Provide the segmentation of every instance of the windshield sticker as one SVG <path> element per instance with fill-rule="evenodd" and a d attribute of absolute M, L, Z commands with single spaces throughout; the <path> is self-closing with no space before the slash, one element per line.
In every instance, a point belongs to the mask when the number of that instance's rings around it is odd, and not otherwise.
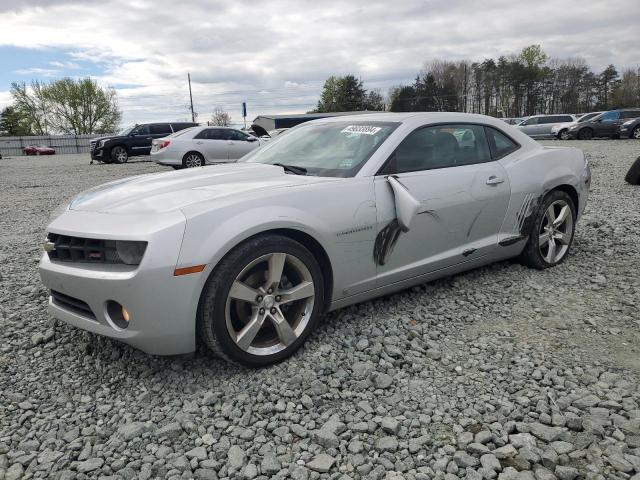
<path fill-rule="evenodd" d="M 345 159 L 341 161 L 339 165 L 339 168 L 350 168 L 353 166 L 353 162 L 352 159 Z"/>
<path fill-rule="evenodd" d="M 343 129 L 340 133 L 351 134 L 355 134 L 374 135 L 382 129 L 379 127 L 363 125 L 350 125 Z"/>

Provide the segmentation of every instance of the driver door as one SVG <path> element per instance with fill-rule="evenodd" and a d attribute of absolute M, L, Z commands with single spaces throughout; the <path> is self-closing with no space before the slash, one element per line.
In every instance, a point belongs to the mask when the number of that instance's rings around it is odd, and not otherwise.
<path fill-rule="evenodd" d="M 207 163 L 215 163 L 226 162 L 228 157 L 228 144 L 225 138 L 226 130 L 219 128 L 205 128 L 192 139 L 195 144 L 195 150 L 203 154 Z"/>
<path fill-rule="evenodd" d="M 611 136 L 615 135 L 620 124 L 620 113 L 616 111 L 611 111 L 603 114 L 596 125 L 595 136 Z"/>
<path fill-rule="evenodd" d="M 131 134 L 132 138 L 129 143 L 130 151 L 130 155 L 134 156 L 148 154 L 151 148 L 152 138 L 150 132 L 149 125 L 138 125 L 135 129 Z"/>
<path fill-rule="evenodd" d="M 242 132 L 232 129 L 226 130 L 228 147 L 228 159 L 231 161 L 239 159 L 251 151 L 259 145 L 256 137 L 252 137 Z"/>
<path fill-rule="evenodd" d="M 506 172 L 497 161 L 492 161 L 484 127 L 479 125 L 450 125 L 425 126 L 410 134 L 399 146 L 375 179 L 375 191 L 377 210 L 377 233 L 374 255 L 377 266 L 377 286 L 383 286 L 435 271 L 464 262 L 478 260 L 498 249 L 497 238 L 510 200 L 510 187 Z M 415 213 L 409 229 L 405 231 L 399 223 L 402 207 L 398 194 L 407 194 L 415 200 Z M 394 192 L 388 176 L 393 177 L 404 191 Z"/>

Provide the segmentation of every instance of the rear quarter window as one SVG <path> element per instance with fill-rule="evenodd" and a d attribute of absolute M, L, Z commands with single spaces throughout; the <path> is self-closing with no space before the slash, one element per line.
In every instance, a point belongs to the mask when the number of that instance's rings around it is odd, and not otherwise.
<path fill-rule="evenodd" d="M 505 134 L 497 129 L 492 127 L 485 127 L 486 135 L 493 160 L 497 160 L 506 156 L 520 148 L 520 145 Z"/>

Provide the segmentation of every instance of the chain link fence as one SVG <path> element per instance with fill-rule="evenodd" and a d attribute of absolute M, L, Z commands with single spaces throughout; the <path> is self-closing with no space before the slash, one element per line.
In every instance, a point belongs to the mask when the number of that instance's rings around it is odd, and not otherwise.
<path fill-rule="evenodd" d="M 54 135 L 32 136 L 10 137 L 0 137 L 0 154 L 4 157 L 24 155 L 23 150 L 26 147 L 32 145 L 45 146 L 54 148 L 57 154 L 89 153 L 90 149 L 90 140 L 99 136 L 94 134 L 87 135 Z"/>

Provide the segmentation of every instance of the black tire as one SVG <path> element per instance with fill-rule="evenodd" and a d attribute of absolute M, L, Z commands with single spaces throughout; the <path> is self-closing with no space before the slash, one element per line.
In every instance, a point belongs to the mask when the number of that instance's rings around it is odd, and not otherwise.
<path fill-rule="evenodd" d="M 520 256 L 520 262 L 527 266 L 538 269 L 544 269 L 561 264 L 567 257 L 573 242 L 575 230 L 576 218 L 576 206 L 571 198 L 566 192 L 559 190 L 553 190 L 546 195 L 538 207 L 535 216 L 526 245 Z M 563 201 L 570 207 L 571 221 L 572 224 L 570 230 L 571 235 L 566 251 L 558 261 L 554 262 L 548 262 L 543 256 L 540 250 L 540 235 L 545 217 L 545 213 L 552 204 L 558 201 Z"/>
<path fill-rule="evenodd" d="M 632 131 L 629 137 L 631 139 L 633 139 L 640 140 L 640 125 L 637 125 Z"/>
<path fill-rule="evenodd" d="M 282 361 L 292 355 L 304 342 L 317 325 L 323 308 L 324 292 L 322 271 L 315 257 L 301 244 L 285 236 L 270 234 L 250 239 L 239 245 L 226 255 L 211 274 L 206 283 L 200 299 L 197 317 L 197 330 L 199 339 L 218 356 L 228 361 L 252 367 L 262 367 Z M 254 355 L 244 350 L 237 345 L 227 328 L 226 309 L 228 296 L 232 286 L 245 267 L 261 257 L 275 252 L 282 253 L 296 257 L 309 271 L 313 280 L 314 294 L 313 307 L 305 328 L 299 335 L 295 341 L 276 353 L 265 355 Z"/>
<path fill-rule="evenodd" d="M 112 163 L 122 164 L 128 162 L 129 155 L 126 148 L 122 146 L 116 146 L 111 149 L 110 156 Z"/>
<path fill-rule="evenodd" d="M 577 138 L 581 140 L 592 140 L 594 131 L 590 128 L 584 128 L 578 131 Z"/>
<path fill-rule="evenodd" d="M 200 153 L 196 151 L 191 151 L 186 153 L 183 157 L 182 162 L 182 168 L 194 168 L 205 165 L 205 161 L 204 156 Z"/>
<path fill-rule="evenodd" d="M 560 140 L 569 140 L 570 138 L 569 134 L 568 129 L 562 129 L 558 134 L 557 138 Z"/>
<path fill-rule="evenodd" d="M 638 157 L 632 165 L 628 171 L 625 177 L 626 182 L 632 185 L 640 185 L 640 157 Z"/>

